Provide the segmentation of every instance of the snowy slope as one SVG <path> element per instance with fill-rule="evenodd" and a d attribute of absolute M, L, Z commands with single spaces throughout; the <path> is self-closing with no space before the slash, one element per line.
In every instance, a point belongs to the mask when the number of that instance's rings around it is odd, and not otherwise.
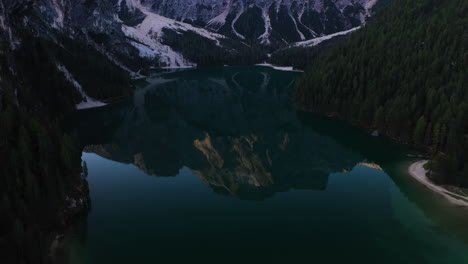
<path fill-rule="evenodd" d="M 349 34 L 355 31 L 360 29 L 362 27 L 358 26 L 360 27 L 356 27 L 349 30 L 339 32 L 321 37 L 315 38 L 309 40 L 293 43 L 288 47 L 310 47 L 315 46 L 319 44 L 324 41 L 331 39 L 335 37 Z"/>
<path fill-rule="evenodd" d="M 71 73 L 67 70 L 65 66 L 59 64 L 57 67 L 64 75 L 67 80 L 75 87 L 82 96 L 83 99 L 84 100 L 76 105 L 77 109 L 84 109 L 98 107 L 106 105 L 106 103 L 104 103 L 93 98 L 92 98 L 85 93 L 82 87 L 75 79 Z"/>
<path fill-rule="evenodd" d="M 129 39 L 130 44 L 138 49 L 141 57 L 150 58 L 158 58 L 161 66 L 176 68 L 181 67 L 196 66 L 196 64 L 188 60 L 168 46 L 163 44 L 164 34 L 163 30 L 170 30 L 180 34 L 190 31 L 199 35 L 209 40 L 213 41 L 216 45 L 221 46 L 220 40 L 227 38 L 225 36 L 211 32 L 205 29 L 196 27 L 186 23 L 180 22 L 152 13 L 137 0 L 127 0 L 127 4 L 132 8 L 140 11 L 146 16 L 142 22 L 135 26 L 130 26 L 122 24 L 122 30 Z"/>
<path fill-rule="evenodd" d="M 264 44 L 280 43 L 288 44 L 351 29 L 364 24 L 378 0 L 163 0 L 145 0 L 144 4 L 151 12 L 180 21 L 188 23 L 193 23 L 240 40 L 248 39 L 255 39 Z M 251 31 L 245 27 L 246 23 L 252 23 Z M 260 31 L 254 24 L 260 25 L 264 30 Z M 246 35 L 254 35 L 249 37 Z"/>

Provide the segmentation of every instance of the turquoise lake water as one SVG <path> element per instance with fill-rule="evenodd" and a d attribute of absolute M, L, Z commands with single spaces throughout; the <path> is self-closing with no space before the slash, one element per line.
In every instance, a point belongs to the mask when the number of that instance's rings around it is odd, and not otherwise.
<path fill-rule="evenodd" d="M 407 147 L 368 134 L 361 130 L 328 118 L 297 112 L 294 106 L 294 85 L 300 73 L 253 67 L 220 67 L 175 71 L 155 72 L 145 80 L 138 81 L 135 95 L 127 100 L 101 108 L 80 111 L 72 120 L 74 124 L 71 133 L 84 151 L 82 158 L 87 164 L 92 208 L 72 246 L 71 263 L 313 263 L 468 263 L 468 210 L 459 208 L 422 186 L 408 175 L 406 167 L 414 161 L 406 155 L 415 152 Z"/>

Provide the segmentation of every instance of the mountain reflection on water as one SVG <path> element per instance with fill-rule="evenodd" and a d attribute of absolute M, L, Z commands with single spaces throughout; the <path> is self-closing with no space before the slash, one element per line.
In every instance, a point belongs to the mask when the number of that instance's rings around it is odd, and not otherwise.
<path fill-rule="evenodd" d="M 245 199 L 264 199 L 275 193 L 295 189 L 325 190 L 330 173 L 350 171 L 357 163 L 380 169 L 373 161 L 385 162 L 401 154 L 399 147 L 377 138 L 372 138 L 334 121 L 323 118 L 297 113 L 293 103 L 293 87 L 300 73 L 275 71 L 268 68 L 229 67 L 167 72 L 159 72 L 140 82 L 132 100 L 102 108 L 79 112 L 80 121 L 74 132 L 85 152 L 92 152 L 108 159 L 124 163 L 133 163 L 147 174 L 155 176 L 176 176 L 183 167 L 187 168 L 218 193 Z M 386 149 L 385 154 L 380 153 L 382 148 Z"/>
<path fill-rule="evenodd" d="M 313 260 L 329 263 L 467 263 L 468 211 L 460 210 L 412 179 L 406 172 L 411 161 L 406 156 L 409 150 L 403 146 L 378 137 L 374 137 L 336 120 L 297 112 L 294 107 L 294 84 L 300 73 L 277 71 L 263 67 L 220 67 L 155 73 L 146 80 L 138 81 L 135 95 L 126 101 L 100 108 L 80 111 L 70 119 L 70 132 L 84 151 L 83 160 L 87 161 L 92 209 L 83 228 L 83 234 L 73 241 L 71 263 L 206 263 L 210 260 L 238 262 L 300 263 Z"/>

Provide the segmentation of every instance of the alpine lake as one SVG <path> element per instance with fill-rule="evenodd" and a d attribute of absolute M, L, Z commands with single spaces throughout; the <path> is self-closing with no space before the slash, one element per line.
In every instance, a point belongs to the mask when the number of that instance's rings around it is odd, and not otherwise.
<path fill-rule="evenodd" d="M 388 263 L 468 263 L 468 210 L 456 206 L 419 183 L 407 173 L 408 166 L 417 160 L 408 154 L 417 154 L 411 148 L 380 137 L 373 137 L 367 132 L 334 119 L 297 111 L 294 101 L 295 84 L 302 73 L 257 66 L 230 66 L 193 69 L 154 71 L 148 78 L 136 81 L 135 96 L 107 106 L 79 111 L 70 118 L 70 132 L 82 151 L 82 160 L 86 162 L 92 209 L 71 243 L 70 263 Z"/>

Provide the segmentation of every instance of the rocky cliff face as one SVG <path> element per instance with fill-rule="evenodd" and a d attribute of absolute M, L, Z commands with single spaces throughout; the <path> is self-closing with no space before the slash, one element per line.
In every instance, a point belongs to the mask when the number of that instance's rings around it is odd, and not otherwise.
<path fill-rule="evenodd" d="M 376 4 L 377 0 L 191 0 L 187 1 L 179 0 L 147 0 L 143 3 L 156 13 L 180 21 L 198 25 L 242 40 L 257 40 L 264 44 L 280 43 L 282 44 L 300 41 L 349 29 L 363 24 L 370 13 L 371 8 Z"/>
<path fill-rule="evenodd" d="M 0 0 L 0 28 L 2 28 L 2 41 L 7 43 L 13 49 L 21 44 L 22 35 L 27 34 L 46 38 L 63 47 L 64 39 L 73 42 L 80 42 L 99 52 L 114 64 L 136 77 L 140 76 L 138 72 L 144 65 L 178 67 L 200 64 L 225 64 L 232 57 L 245 55 L 251 45 L 268 45 L 270 50 L 295 42 L 302 41 L 350 29 L 363 24 L 377 0 L 187 0 L 79 0 L 42 0 L 38 1 L 26 0 L 17 1 L 9 0 Z M 222 61 L 216 61 L 191 55 L 194 49 L 198 53 L 209 50 L 226 59 Z"/>

